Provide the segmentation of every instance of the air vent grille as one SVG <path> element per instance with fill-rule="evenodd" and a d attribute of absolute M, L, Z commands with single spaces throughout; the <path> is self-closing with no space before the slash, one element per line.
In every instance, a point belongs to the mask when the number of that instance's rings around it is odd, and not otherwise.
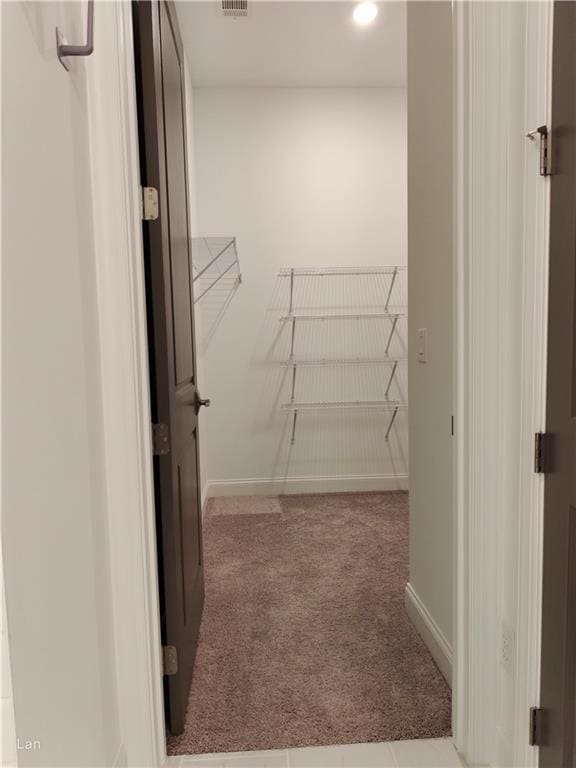
<path fill-rule="evenodd" d="M 221 0 L 222 13 L 225 16 L 237 17 L 248 16 L 248 0 Z"/>

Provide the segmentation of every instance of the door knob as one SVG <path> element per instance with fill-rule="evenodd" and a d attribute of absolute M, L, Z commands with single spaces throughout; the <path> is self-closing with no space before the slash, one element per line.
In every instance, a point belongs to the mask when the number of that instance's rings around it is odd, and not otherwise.
<path fill-rule="evenodd" d="M 194 404 L 196 413 L 197 415 L 201 407 L 210 407 L 211 403 L 211 400 L 202 398 L 196 390 L 195 395 L 195 400 Z"/>

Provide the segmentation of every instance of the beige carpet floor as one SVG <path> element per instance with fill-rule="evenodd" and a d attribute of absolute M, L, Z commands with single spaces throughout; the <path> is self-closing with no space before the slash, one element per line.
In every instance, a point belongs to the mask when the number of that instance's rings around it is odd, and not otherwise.
<path fill-rule="evenodd" d="M 408 577 L 408 496 L 403 492 L 307 495 L 262 498 L 248 497 L 212 500 L 204 529 L 206 599 L 184 734 L 169 738 L 169 754 L 236 751 L 436 737 L 450 735 L 451 692 L 406 614 L 404 606 L 404 590 Z"/>

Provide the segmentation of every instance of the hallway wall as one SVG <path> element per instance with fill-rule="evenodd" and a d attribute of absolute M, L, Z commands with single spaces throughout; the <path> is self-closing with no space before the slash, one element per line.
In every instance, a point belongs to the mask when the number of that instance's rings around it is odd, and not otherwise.
<path fill-rule="evenodd" d="M 286 300 L 277 280 L 278 269 L 289 266 L 364 265 L 402 265 L 406 263 L 406 90 L 393 88 L 195 88 L 194 123 L 198 225 L 202 235 L 236 235 L 244 280 L 205 352 L 207 392 L 213 403 L 206 415 L 210 491 L 217 494 L 309 490 L 343 490 L 406 487 L 408 471 L 407 422 L 405 412 L 399 415 L 389 444 L 384 442 L 385 417 L 371 413 L 300 414 L 295 445 L 290 445 L 291 417 L 277 408 L 287 394 L 286 370 L 278 366 L 278 350 L 286 341 L 276 311 Z M 382 324 L 374 336 L 382 348 Z M 398 380 L 407 388 L 405 367 Z M 333 334 L 345 334 L 342 325 Z"/>
<path fill-rule="evenodd" d="M 451 4 L 446 2 L 409 2 L 408 7 L 408 162 L 409 364 L 409 426 L 411 473 L 410 496 L 410 586 L 444 640 L 444 647 L 450 651 L 453 635 L 453 562 L 454 558 L 452 480 L 453 442 L 451 434 L 451 419 L 453 412 L 453 371 L 452 364 L 453 327 L 452 308 L 453 303 L 452 136 L 452 27 Z M 418 329 L 427 328 L 427 362 L 418 361 Z"/>
<path fill-rule="evenodd" d="M 118 708 L 103 441 L 98 321 L 92 213 L 89 138 L 88 71 L 85 60 L 78 60 L 67 73 L 55 55 L 55 27 L 62 27 L 70 41 L 84 38 L 85 8 L 79 3 L 10 2 L 2 4 L 2 479 L 2 545 L 16 730 L 21 746 L 29 740 L 34 748 L 17 750 L 18 765 L 50 767 L 113 766 L 122 756 Z"/>

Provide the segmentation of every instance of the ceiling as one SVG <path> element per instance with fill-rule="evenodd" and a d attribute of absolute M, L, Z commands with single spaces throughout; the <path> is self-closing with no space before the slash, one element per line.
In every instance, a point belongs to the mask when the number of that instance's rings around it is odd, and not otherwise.
<path fill-rule="evenodd" d="M 346 0 L 332 1 L 285 0 L 277 3 L 266 0 L 248 0 L 248 17 L 232 18 L 221 15 L 221 0 L 181 0 L 176 3 L 184 46 L 189 63 L 193 85 L 199 87 L 348 87 L 355 86 L 384 87 L 404 87 L 406 83 L 406 3 L 398 1 L 378 2 L 379 14 L 371 26 L 359 27 L 351 20 L 354 4 Z"/>

